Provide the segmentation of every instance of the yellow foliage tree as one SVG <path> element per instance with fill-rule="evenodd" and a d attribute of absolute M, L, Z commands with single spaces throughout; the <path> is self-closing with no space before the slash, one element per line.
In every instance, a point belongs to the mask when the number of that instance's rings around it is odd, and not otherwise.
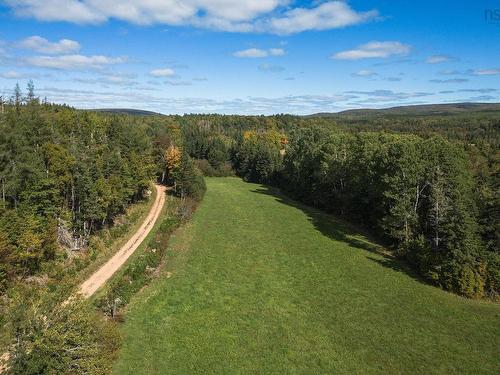
<path fill-rule="evenodd" d="M 172 145 L 165 150 L 165 155 L 164 157 L 166 165 L 167 173 L 171 173 L 180 166 L 181 156 L 181 150 L 177 147 L 173 145 Z"/>
<path fill-rule="evenodd" d="M 256 132 L 254 131 L 248 130 L 243 132 L 243 139 L 246 141 L 254 138 L 255 136 L 256 138 Z"/>

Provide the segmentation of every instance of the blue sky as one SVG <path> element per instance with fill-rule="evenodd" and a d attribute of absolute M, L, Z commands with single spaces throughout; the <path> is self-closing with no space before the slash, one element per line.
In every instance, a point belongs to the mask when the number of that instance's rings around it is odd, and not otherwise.
<path fill-rule="evenodd" d="M 398 105 L 465 101 L 500 102 L 500 3 L 496 1 L 391 1 L 193 0 L 0 0 L 0 95 L 8 96 L 17 81 L 24 88 L 28 80 L 33 79 L 39 95 L 59 103 L 65 103 L 81 108 L 120 107 L 144 109 L 167 113 L 192 113 L 207 112 L 253 114 L 289 113 L 302 114 L 358 108 L 378 108 Z"/>

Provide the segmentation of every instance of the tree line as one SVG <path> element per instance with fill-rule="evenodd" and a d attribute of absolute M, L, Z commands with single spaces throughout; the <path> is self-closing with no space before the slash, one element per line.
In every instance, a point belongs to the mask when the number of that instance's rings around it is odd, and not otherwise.
<path fill-rule="evenodd" d="M 247 180 L 275 185 L 297 199 L 361 224 L 376 233 L 381 233 L 395 254 L 402 256 L 425 278 L 444 288 L 466 296 L 497 298 L 499 287 L 499 269 L 498 134 L 499 118 L 495 113 L 422 117 L 410 116 L 347 118 L 307 118 L 287 115 L 261 116 L 188 115 L 180 116 L 138 116 L 95 113 L 39 102 L 31 82 L 24 96 L 18 86 L 0 117 L 0 181 L 1 185 L 0 248 L 0 282 L 3 287 L 11 280 L 36 274 L 44 264 L 65 256 L 61 251 L 61 233 L 68 232 L 74 248 L 83 245 L 90 234 L 108 225 L 132 203 L 142 198 L 152 179 L 172 186 L 177 195 L 201 198 L 205 189 L 199 166 L 207 175 L 226 175 L 235 173 Z"/>
<path fill-rule="evenodd" d="M 326 118 L 302 118 L 285 115 L 267 117 L 259 116 L 200 116 L 185 116 L 183 129 L 188 143 L 188 150 L 194 158 L 207 160 L 214 169 L 228 161 L 237 173 L 246 180 L 274 185 L 294 198 L 362 225 L 376 233 L 382 233 L 384 239 L 397 255 L 406 259 L 421 276 L 443 288 L 465 296 L 498 298 L 500 283 L 498 175 L 498 117 L 489 115 L 476 126 L 463 125 L 461 116 L 429 119 L 429 125 L 422 119 L 415 120 L 409 117 L 383 127 L 381 118 L 372 119 L 373 129 L 369 126 L 370 118 L 352 126 Z M 484 132 L 477 130 L 482 127 L 489 130 Z"/>
<path fill-rule="evenodd" d="M 112 225 L 116 217 L 124 212 L 129 205 L 143 199 L 153 180 L 175 185 L 177 194 L 201 197 L 204 190 L 204 181 L 182 144 L 183 139 L 179 125 L 166 118 L 157 117 L 145 118 L 121 115 L 109 115 L 77 110 L 69 107 L 41 102 L 35 94 L 34 85 L 30 81 L 25 96 L 17 85 L 13 97 L 1 106 L 0 122 L 0 290 L 5 290 L 11 282 L 35 275 L 52 262 L 66 259 L 68 254 L 86 247 L 90 235 L 105 227 Z M 177 158 L 173 159 L 168 153 L 173 149 L 177 150 Z"/>

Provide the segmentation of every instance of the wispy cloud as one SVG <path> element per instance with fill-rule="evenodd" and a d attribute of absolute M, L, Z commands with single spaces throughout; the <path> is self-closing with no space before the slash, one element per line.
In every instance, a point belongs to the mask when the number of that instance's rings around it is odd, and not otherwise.
<path fill-rule="evenodd" d="M 272 48 L 268 50 L 269 55 L 274 56 L 281 56 L 285 55 L 285 50 L 281 48 Z"/>
<path fill-rule="evenodd" d="M 285 54 L 285 50 L 280 48 L 272 48 L 267 50 L 255 48 L 251 48 L 239 51 L 233 53 L 233 56 L 240 58 L 261 58 L 271 56 L 282 56 Z"/>
<path fill-rule="evenodd" d="M 25 60 L 28 65 L 43 68 L 66 70 L 100 69 L 105 66 L 124 63 L 126 59 L 122 57 L 112 57 L 101 55 L 88 56 L 75 54 L 76 55 L 46 56 L 40 56 L 30 57 Z"/>
<path fill-rule="evenodd" d="M 415 98 L 424 97 L 434 95 L 430 92 L 397 92 L 390 90 L 372 90 L 370 91 L 346 91 L 346 93 L 351 94 L 363 95 L 367 97 L 367 100 L 374 102 L 372 103 L 383 102 L 398 102 L 404 100 Z"/>
<path fill-rule="evenodd" d="M 151 91 L 144 91 L 136 90 L 123 92 L 88 90 L 63 89 L 52 87 L 45 87 L 37 91 L 52 101 L 71 104 L 80 108 L 127 107 L 149 109 L 164 113 L 206 113 L 261 114 L 286 113 L 304 114 L 322 111 L 333 111 L 343 109 L 341 103 L 357 97 L 353 95 L 341 94 L 337 95 L 301 95 L 277 97 L 273 98 L 265 97 L 254 97 L 227 99 L 220 100 L 196 97 L 187 98 L 155 96 Z"/>
<path fill-rule="evenodd" d="M 193 83 L 189 81 L 175 80 L 168 80 L 164 82 L 164 83 L 171 86 L 191 86 L 192 84 Z"/>
<path fill-rule="evenodd" d="M 373 41 L 360 46 L 355 49 L 339 52 L 333 55 L 332 58 L 342 60 L 354 60 L 370 58 L 386 58 L 395 55 L 406 55 L 411 51 L 411 46 L 397 41 Z"/>
<path fill-rule="evenodd" d="M 469 98 L 468 101 L 475 102 L 485 102 L 489 101 L 498 100 L 498 98 L 490 95 L 479 95 L 481 96 L 477 96 Z"/>
<path fill-rule="evenodd" d="M 360 70 L 360 71 L 353 73 L 351 73 L 351 76 L 356 77 L 373 77 L 378 75 L 378 74 L 372 71 L 368 70 Z"/>
<path fill-rule="evenodd" d="M 429 80 L 429 82 L 434 83 L 464 83 L 469 81 L 469 79 L 463 78 L 453 78 L 451 79 L 433 79 Z"/>
<path fill-rule="evenodd" d="M 8 71 L 6 72 L 0 73 L 0 77 L 6 79 L 20 79 L 28 77 L 24 74 L 16 71 Z"/>
<path fill-rule="evenodd" d="M 284 67 L 279 65 L 266 64 L 262 64 L 258 66 L 258 69 L 263 72 L 278 73 L 282 72 L 286 69 Z"/>
<path fill-rule="evenodd" d="M 36 72 L 20 72 L 16 70 L 11 70 L 4 72 L 0 72 L 0 78 L 12 80 L 32 79 L 45 78 L 49 78 L 54 79 L 54 78 L 51 74 L 45 73 L 47 74 L 43 74 Z"/>
<path fill-rule="evenodd" d="M 500 73 L 500 68 L 496 68 L 492 69 L 485 69 L 475 70 L 473 73 L 473 74 L 478 76 L 491 75 L 499 75 Z"/>
<path fill-rule="evenodd" d="M 176 74 L 174 70 L 170 68 L 161 68 L 159 69 L 155 69 L 150 71 L 150 75 L 154 77 L 172 77 Z"/>
<path fill-rule="evenodd" d="M 500 89 L 490 88 L 479 88 L 477 89 L 461 89 L 456 91 L 461 92 L 468 92 L 485 93 L 489 93 L 498 92 L 499 90 Z"/>
<path fill-rule="evenodd" d="M 426 63 L 431 64 L 437 64 L 450 61 L 451 59 L 452 58 L 446 55 L 432 55 L 434 56 L 430 56 L 426 59 Z"/>
<path fill-rule="evenodd" d="M 98 84 L 103 86 L 112 85 L 126 87 L 132 87 L 137 86 L 140 84 L 135 80 L 136 76 L 135 74 L 115 73 L 103 72 L 99 77 L 93 78 L 84 78 L 80 77 L 74 78 L 75 82 L 86 84 Z"/>
<path fill-rule="evenodd" d="M 402 80 L 400 77 L 396 77 L 388 76 L 390 77 L 385 77 L 381 79 L 389 82 L 398 82 Z"/>
<path fill-rule="evenodd" d="M 25 39 L 18 43 L 18 47 L 20 48 L 32 50 L 40 53 L 47 54 L 65 54 L 77 52 L 81 48 L 80 44 L 76 41 L 68 39 L 62 39 L 56 42 L 51 42 L 44 38 L 39 36 L 32 36 Z"/>
<path fill-rule="evenodd" d="M 456 70 L 442 70 L 438 72 L 438 74 L 443 75 L 460 75 L 467 74 L 467 72 L 460 71 Z"/>
<path fill-rule="evenodd" d="M 461 71 L 459 70 L 443 70 L 438 73 L 438 74 L 443 75 L 455 75 L 476 76 L 483 76 L 500 75 L 500 68 L 490 68 L 488 69 L 469 69 Z"/>
<path fill-rule="evenodd" d="M 116 91 L 106 90 L 63 89 L 54 87 L 45 87 L 37 91 L 52 101 L 71 104 L 80 108 L 121 107 L 148 109 L 158 112 L 167 113 L 199 113 L 266 114 L 281 113 L 304 114 L 338 111 L 348 108 L 376 108 L 406 104 L 417 104 L 432 101 L 435 92 L 379 90 L 367 90 L 347 91 L 329 95 L 292 95 L 277 97 L 250 97 L 227 99 L 212 99 L 200 97 L 176 97 L 162 96 L 154 85 L 146 87 L 135 86 L 133 90 L 120 90 Z M 482 94 L 471 98 L 467 96 L 452 101 L 488 101 L 499 100 L 490 91 L 488 95 L 482 93 L 492 89 L 464 89 L 455 91 L 448 90 L 447 93 L 472 92 L 478 92 Z M 178 86 L 181 81 L 174 80 Z M 156 80 L 151 84 L 157 84 Z"/>

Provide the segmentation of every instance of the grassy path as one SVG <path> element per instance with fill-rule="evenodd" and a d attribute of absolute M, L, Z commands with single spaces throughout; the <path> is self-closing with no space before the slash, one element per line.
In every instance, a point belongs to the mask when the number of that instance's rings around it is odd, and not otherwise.
<path fill-rule="evenodd" d="M 274 194 L 263 186 L 245 183 L 235 178 L 207 179 L 208 190 L 204 200 L 190 224 L 177 233 L 170 246 L 165 275 L 136 296 L 130 306 L 124 327 L 124 345 L 115 369 L 115 374 L 132 374 L 339 373 L 472 373 L 500 373 L 500 306 L 461 298 L 424 284 L 417 280 L 399 264 L 374 252 L 375 246 L 326 214 L 302 206 Z"/>

